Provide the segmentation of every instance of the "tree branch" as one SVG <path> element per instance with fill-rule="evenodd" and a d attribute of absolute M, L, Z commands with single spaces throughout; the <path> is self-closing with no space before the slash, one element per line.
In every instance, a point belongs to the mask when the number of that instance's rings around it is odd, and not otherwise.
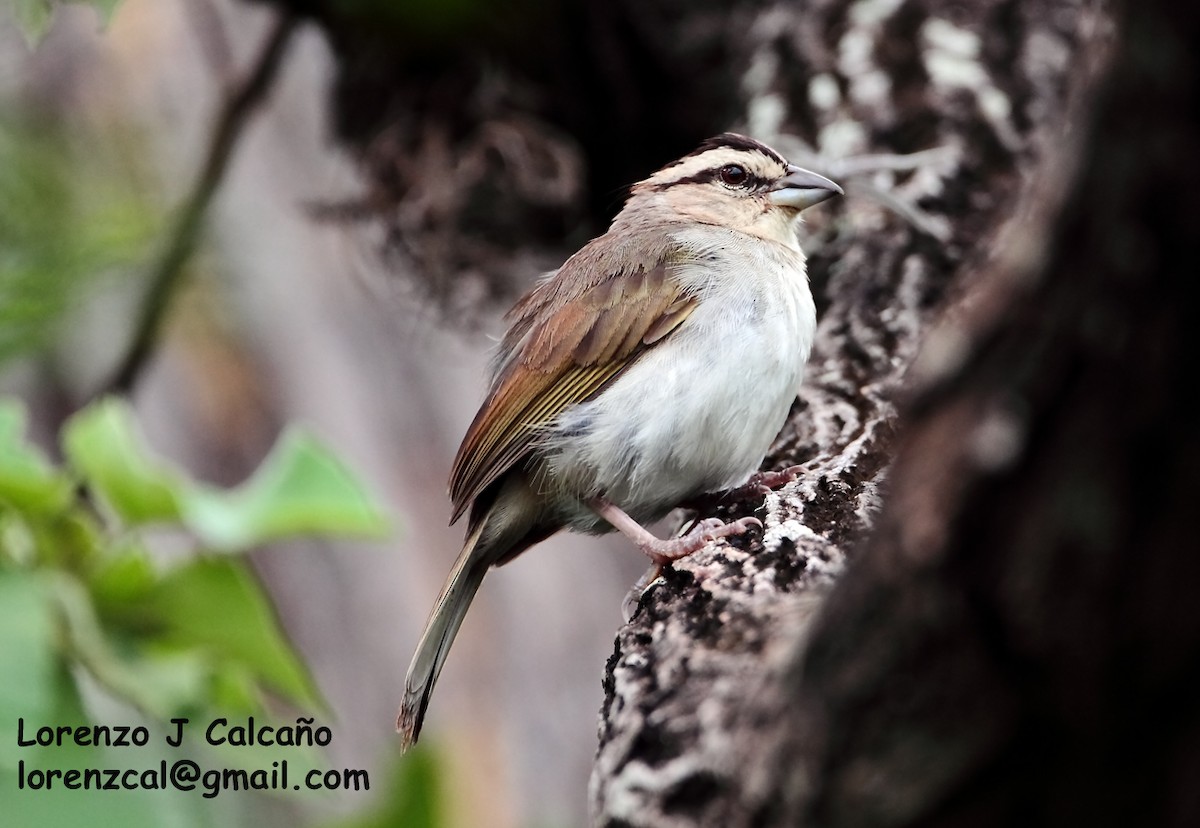
<path fill-rule="evenodd" d="M 236 145 L 251 114 L 269 90 L 280 65 L 288 42 L 299 20 L 296 15 L 286 12 L 278 17 L 264 41 L 254 65 L 243 80 L 228 91 L 214 125 L 204 164 L 177 216 L 163 253 L 153 269 L 133 336 L 121 361 L 101 393 L 127 394 L 131 391 L 149 358 L 172 299 L 182 281 L 185 266 L 195 247 L 210 203 L 223 178 Z"/>

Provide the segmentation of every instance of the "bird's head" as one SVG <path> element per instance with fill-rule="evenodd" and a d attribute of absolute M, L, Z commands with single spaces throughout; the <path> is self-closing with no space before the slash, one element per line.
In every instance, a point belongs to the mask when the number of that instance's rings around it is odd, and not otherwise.
<path fill-rule="evenodd" d="M 751 138 L 733 133 L 726 133 L 704 141 L 696 150 L 664 167 L 632 187 L 629 200 L 619 219 L 634 222 L 661 220 L 693 221 L 725 227 L 769 240 L 795 245 L 794 224 L 802 210 L 844 192 L 837 184 L 817 174 L 791 164 L 773 149 Z"/>

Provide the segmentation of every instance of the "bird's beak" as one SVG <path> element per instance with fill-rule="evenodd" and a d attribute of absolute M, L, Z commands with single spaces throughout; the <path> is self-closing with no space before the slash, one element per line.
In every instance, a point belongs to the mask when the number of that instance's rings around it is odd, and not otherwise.
<path fill-rule="evenodd" d="M 812 172 L 789 164 L 787 175 L 779 180 L 767 191 L 769 200 L 775 205 L 803 210 L 835 196 L 844 194 L 842 188 L 831 180 Z"/>

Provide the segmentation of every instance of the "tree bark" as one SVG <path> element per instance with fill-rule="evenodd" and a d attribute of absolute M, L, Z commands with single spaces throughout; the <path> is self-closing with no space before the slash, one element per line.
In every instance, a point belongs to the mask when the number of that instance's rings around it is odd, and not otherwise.
<path fill-rule="evenodd" d="M 1194 599 L 1200 576 L 1184 488 L 1200 452 L 1188 399 L 1187 284 L 1200 269 L 1195 228 L 1200 217 L 1200 166 L 1192 149 L 1200 137 L 1195 91 L 1198 14 L 1153 2 L 1126 11 L 1111 75 L 1068 155 L 1079 158 L 1078 178 L 1050 171 L 1016 237 L 1024 243 L 989 267 L 958 327 L 968 342 L 960 365 L 928 374 L 906 418 L 887 509 L 852 572 L 830 599 L 803 664 L 789 685 L 793 728 L 779 785 L 809 793 L 785 824 L 848 825 L 1200 825 L 1200 615 Z"/>

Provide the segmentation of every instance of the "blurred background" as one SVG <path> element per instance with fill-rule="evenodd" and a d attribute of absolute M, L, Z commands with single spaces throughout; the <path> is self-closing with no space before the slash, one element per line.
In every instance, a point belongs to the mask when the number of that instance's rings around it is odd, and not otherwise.
<path fill-rule="evenodd" d="M 726 125 L 724 104 L 636 139 L 647 101 L 563 75 L 558 98 L 543 99 L 483 43 L 501 43 L 508 56 L 526 52 L 514 17 L 474 19 L 475 3 L 346 3 L 367 16 L 334 28 L 287 16 L 285 5 L 213 0 L 130 0 L 78 4 L 17 0 L 0 10 L 0 392 L 27 408 L 26 438 L 50 465 L 65 462 L 58 432 L 73 414 L 109 391 L 127 392 L 145 450 L 204 486 L 235 487 L 255 471 L 287 424 L 299 424 L 344 467 L 391 528 L 364 539 L 294 538 L 262 544 L 248 558 L 327 710 L 317 716 L 334 734 L 317 766 L 370 770 L 371 791 L 304 796 L 231 794 L 219 802 L 163 792 L 142 793 L 144 824 L 368 824 L 380 814 L 436 811 L 423 825 L 567 826 L 584 824 L 603 670 L 626 590 L 644 569 L 640 557 L 619 542 L 573 538 L 555 539 L 489 577 L 443 674 L 423 737 L 420 775 L 398 762 L 393 724 L 405 669 L 421 625 L 462 538 L 461 527 L 449 528 L 445 482 L 453 453 L 484 391 L 486 361 L 508 301 L 602 226 L 621 201 L 620 187 Z M 73 664 L 87 722 L 116 724 L 139 716 L 117 693 L 89 692 L 86 665 Z M 139 541 L 156 562 L 184 559 L 206 545 L 180 530 L 149 527 Z M 82 800 L 92 824 L 135 824 L 116 795 L 76 797 L 59 822 L 73 825 Z M 132 345 L 145 325 L 154 279 L 168 271 L 171 296 L 143 354 Z M 27 791 L 6 805 L 53 820 L 58 806 Z M 563 59 L 596 64 L 559 42 L 533 74 L 557 72 Z M 189 204 L 199 208 L 194 244 L 173 252 Z M 402 811 L 387 811 L 389 795 L 412 783 L 426 786 Z M 581 4 L 536 25 L 572 28 L 588 13 Z M 567 132 L 625 108 L 606 131 Z M 636 84 L 615 50 L 603 69 Z M 143 762 L 119 750 L 100 763 L 120 767 Z M 236 715 L 216 695 L 206 715 Z M 268 689 L 260 703 L 290 720 Z M 321 18 L 336 4 L 311 3 L 306 10 Z M 591 153 L 586 143 L 612 140 L 609 152 Z M 128 536 L 107 522 L 116 544 Z M 26 654 L 10 641 L 10 661 Z M 603 104 L 578 98 L 584 87 Z"/>

